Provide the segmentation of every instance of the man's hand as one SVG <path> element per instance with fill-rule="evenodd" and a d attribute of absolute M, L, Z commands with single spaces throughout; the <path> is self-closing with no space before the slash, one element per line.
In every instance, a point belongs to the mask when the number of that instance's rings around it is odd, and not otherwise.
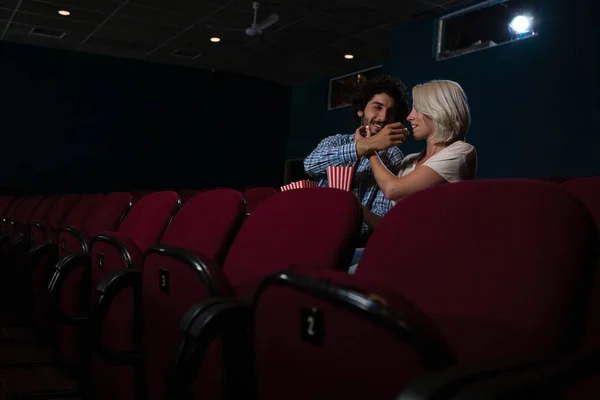
<path fill-rule="evenodd" d="M 407 129 L 400 122 L 387 125 L 378 133 L 374 135 L 371 135 L 368 128 L 366 128 L 366 139 L 357 142 L 356 149 L 358 158 L 361 158 L 374 152 L 385 150 L 392 147 L 399 146 L 405 140 L 409 133 Z"/>

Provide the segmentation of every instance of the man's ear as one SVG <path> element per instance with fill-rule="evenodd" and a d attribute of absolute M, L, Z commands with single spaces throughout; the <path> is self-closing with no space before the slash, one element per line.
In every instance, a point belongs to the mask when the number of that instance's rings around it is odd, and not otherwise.
<path fill-rule="evenodd" d="M 362 110 L 358 110 L 357 113 L 358 117 L 361 118 L 363 117 L 364 113 Z"/>

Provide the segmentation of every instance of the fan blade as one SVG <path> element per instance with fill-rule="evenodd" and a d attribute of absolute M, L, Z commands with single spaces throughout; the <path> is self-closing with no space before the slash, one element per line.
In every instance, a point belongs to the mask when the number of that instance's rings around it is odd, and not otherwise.
<path fill-rule="evenodd" d="M 257 26 L 258 29 L 262 31 L 279 21 L 279 15 L 275 14 L 272 14 L 264 20 L 259 24 Z"/>

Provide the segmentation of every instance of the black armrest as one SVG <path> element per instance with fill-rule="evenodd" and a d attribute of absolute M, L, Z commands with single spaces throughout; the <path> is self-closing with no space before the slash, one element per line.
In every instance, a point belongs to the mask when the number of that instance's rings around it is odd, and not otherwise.
<path fill-rule="evenodd" d="M 73 227 L 69 226 L 62 226 L 61 230 L 69 233 L 77 239 L 81 247 L 83 253 L 89 253 L 89 247 L 87 242 L 84 236 L 80 231 Z M 62 247 L 62 242 L 61 245 Z"/>
<path fill-rule="evenodd" d="M 183 333 L 182 343 L 178 352 L 172 373 L 167 377 L 166 398 L 179 399 L 186 399 L 190 398 L 193 385 L 208 347 L 218 337 L 223 337 L 223 348 L 224 382 L 228 383 L 223 390 L 238 390 L 244 393 L 244 398 L 251 398 L 250 394 L 254 390 L 248 390 L 248 384 L 253 381 L 250 374 L 244 374 L 250 366 L 251 340 L 248 334 L 248 329 L 253 310 L 252 300 L 226 299 L 211 299 L 194 306 L 188 310 L 181 320 L 180 328 Z M 231 394 L 222 396 L 228 399 Z"/>
<path fill-rule="evenodd" d="M 105 233 L 99 234 L 94 237 L 91 242 L 92 247 L 95 242 L 104 242 L 109 244 L 114 247 L 120 252 L 123 257 L 125 264 L 126 269 L 134 269 L 134 263 L 132 255 L 126 244 L 128 238 L 123 237 L 121 238 L 117 237 L 118 233 L 112 232 L 112 234 Z"/>
<path fill-rule="evenodd" d="M 60 322 L 70 324 L 78 324 L 87 321 L 88 316 L 83 316 L 69 317 L 62 314 L 59 307 L 59 298 L 63 285 L 70 273 L 78 267 L 84 268 L 89 275 L 91 266 L 91 256 L 87 253 L 79 253 L 77 254 L 71 254 L 63 258 L 56 264 L 55 271 L 48 287 L 49 301 L 49 308 L 57 322 Z M 87 277 L 87 281 L 89 281 L 89 277 Z"/>
<path fill-rule="evenodd" d="M 267 276 L 261 283 L 255 295 L 255 303 L 263 292 L 271 285 L 289 286 L 299 291 L 318 297 L 347 308 L 388 329 L 420 355 L 421 361 L 428 369 L 436 370 L 456 364 L 456 360 L 449 346 L 430 321 L 421 311 L 397 293 L 392 307 L 376 297 L 362 292 L 357 289 L 349 288 L 325 279 L 319 279 L 290 270 L 285 271 Z"/>
<path fill-rule="evenodd" d="M 28 251 L 28 257 L 35 259 L 42 256 L 43 255 L 50 254 L 57 249 L 57 245 L 54 243 L 47 242 L 45 243 L 32 248 Z"/>
<path fill-rule="evenodd" d="M 35 227 L 42 231 L 44 237 L 44 241 L 48 244 L 51 240 L 46 225 L 41 222 L 37 221 L 32 223 L 32 227 Z M 32 244 L 34 241 L 34 233 L 32 232 L 30 236 Z"/>
<path fill-rule="evenodd" d="M 26 249 L 30 247 L 31 243 L 30 238 L 29 236 L 26 236 L 22 233 L 20 231 L 16 239 L 13 244 L 12 243 L 11 249 L 20 248 L 18 247 L 24 248 Z"/>
<path fill-rule="evenodd" d="M 228 296 L 233 296 L 233 291 L 230 286 L 227 279 L 222 272 L 221 267 L 217 265 L 214 261 L 203 255 L 178 247 L 158 244 L 153 246 L 148 249 L 144 257 L 153 254 L 166 256 L 174 258 L 184 263 L 197 272 L 201 280 L 204 284 L 211 297 Z"/>
<path fill-rule="evenodd" d="M 487 365 L 459 365 L 453 366 L 441 371 L 435 371 L 427 373 L 416 379 L 408 385 L 399 395 L 395 400 L 412 400 L 445 399 L 457 392 L 462 388 L 473 383 L 510 373 L 516 373 L 531 368 L 539 367 L 547 364 L 551 360 L 537 361 L 520 361 L 515 360 L 514 362 L 509 361 L 505 362 L 491 363 Z"/>
<path fill-rule="evenodd" d="M 42 257 L 46 256 L 48 257 L 46 266 L 48 266 L 56 264 L 58 255 L 57 252 L 57 247 L 55 243 L 48 242 L 33 248 L 29 250 L 28 254 L 27 267 L 29 273 L 33 273 L 37 265 L 38 267 L 38 262 Z M 41 272 L 45 273 L 44 277 L 43 275 L 44 282 L 49 282 L 52 278 L 52 269 L 47 267 L 47 270 Z M 47 291 L 43 293 L 38 293 L 34 291 L 34 296 L 39 297 L 46 297 L 48 293 Z"/>
<path fill-rule="evenodd" d="M 130 351 L 116 352 L 105 348 L 102 343 L 100 333 L 102 329 L 102 325 L 116 295 L 127 288 L 132 288 L 134 291 L 134 297 L 138 296 L 141 289 L 142 281 L 141 271 L 137 270 L 122 270 L 111 274 L 98 285 L 97 290 L 99 294 L 98 302 L 94 308 L 91 316 L 94 326 L 93 333 L 95 333 L 95 347 L 100 357 L 106 362 L 117 365 L 131 365 L 141 361 L 140 353 L 136 351 Z M 134 331 L 141 328 L 141 319 L 134 317 Z M 140 316 L 139 312 L 133 315 Z"/>
<path fill-rule="evenodd" d="M 562 393 L 580 380 L 600 373 L 600 347 L 592 350 L 578 352 L 562 360 L 543 364 L 513 372 L 506 373 L 489 379 L 478 381 L 461 389 L 453 398 L 457 400 L 482 399 L 535 398 L 563 398 Z"/>

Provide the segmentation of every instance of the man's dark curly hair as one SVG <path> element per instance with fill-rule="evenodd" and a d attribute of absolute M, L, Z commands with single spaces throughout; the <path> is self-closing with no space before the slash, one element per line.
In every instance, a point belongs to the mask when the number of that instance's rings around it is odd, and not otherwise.
<path fill-rule="evenodd" d="M 352 97 L 352 102 L 351 111 L 354 118 L 360 123 L 362 119 L 357 115 L 358 111 L 363 111 L 368 103 L 375 95 L 384 93 L 393 98 L 396 110 L 396 121 L 404 121 L 409 113 L 408 97 L 405 85 L 398 78 L 388 75 L 382 75 L 366 81 L 359 86 Z"/>

